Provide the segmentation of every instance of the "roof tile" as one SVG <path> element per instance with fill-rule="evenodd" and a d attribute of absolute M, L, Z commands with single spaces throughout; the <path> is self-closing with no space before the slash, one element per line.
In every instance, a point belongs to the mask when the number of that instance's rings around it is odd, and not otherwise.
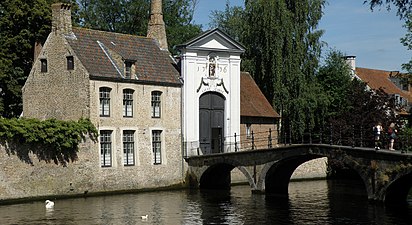
<path fill-rule="evenodd" d="M 173 65 L 168 52 L 162 51 L 158 46 L 154 39 L 139 36 L 94 30 L 82 28 L 72 28 L 76 38 L 67 37 L 67 41 L 74 50 L 76 54 L 88 71 L 90 75 L 105 78 L 115 78 L 122 79 L 103 49 L 99 45 L 99 41 L 105 48 L 109 49 L 119 55 L 124 59 L 131 60 L 135 60 L 136 72 L 138 80 L 144 81 L 176 84 L 180 84 L 179 79 L 180 74 Z M 124 65 L 118 65 L 121 69 Z"/>

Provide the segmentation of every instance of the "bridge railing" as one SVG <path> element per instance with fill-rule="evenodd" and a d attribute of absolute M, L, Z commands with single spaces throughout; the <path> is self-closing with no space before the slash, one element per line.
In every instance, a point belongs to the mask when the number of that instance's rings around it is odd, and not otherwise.
<path fill-rule="evenodd" d="M 189 154 L 185 151 L 185 156 L 228 152 L 233 152 L 249 150 L 255 150 L 273 148 L 295 144 L 323 144 L 347 146 L 358 147 L 367 147 L 374 148 L 378 146 L 382 149 L 389 149 L 390 139 L 388 134 L 384 132 L 380 135 L 380 140 L 375 142 L 375 140 L 372 128 L 368 129 L 364 129 L 363 127 L 343 127 L 336 127 L 330 126 L 326 128 L 317 130 L 306 130 L 298 137 L 292 135 L 287 128 L 283 133 L 277 130 L 271 130 L 255 132 L 253 130 L 248 134 L 236 134 L 215 140 L 211 140 L 211 143 L 219 143 L 213 147 L 220 149 L 213 151 L 204 152 L 201 148 L 197 148 L 194 154 Z M 394 148 L 399 151 L 406 152 L 412 148 L 412 136 L 398 133 L 394 143 Z"/>

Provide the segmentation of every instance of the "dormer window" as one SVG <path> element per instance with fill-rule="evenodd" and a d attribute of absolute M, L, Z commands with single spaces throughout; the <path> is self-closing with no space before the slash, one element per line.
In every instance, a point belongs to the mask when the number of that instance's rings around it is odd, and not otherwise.
<path fill-rule="evenodd" d="M 74 70 L 74 60 L 73 56 L 68 56 L 66 57 L 67 61 L 67 70 Z"/>
<path fill-rule="evenodd" d="M 129 61 L 125 61 L 125 78 L 127 79 L 131 79 L 132 69 L 133 62 Z"/>
<path fill-rule="evenodd" d="M 47 59 L 40 59 L 41 68 L 41 72 L 44 73 L 48 72 L 47 71 Z"/>

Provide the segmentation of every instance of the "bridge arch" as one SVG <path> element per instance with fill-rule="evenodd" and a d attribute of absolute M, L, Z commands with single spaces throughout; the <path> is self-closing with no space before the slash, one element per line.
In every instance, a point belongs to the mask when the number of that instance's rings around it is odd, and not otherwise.
<path fill-rule="evenodd" d="M 288 195 L 288 190 L 290 179 L 294 171 L 302 164 L 308 161 L 319 158 L 326 157 L 330 157 L 330 154 L 308 154 L 304 155 L 297 155 L 282 159 L 274 162 L 266 163 L 262 169 L 258 180 L 257 181 L 256 189 L 271 195 Z M 368 178 L 369 170 L 363 166 L 350 158 L 342 157 L 340 160 L 347 166 L 352 170 L 357 173 L 359 177 L 363 182 L 366 192 L 369 192 Z"/>
<path fill-rule="evenodd" d="M 380 192 L 380 194 L 385 195 L 381 197 L 385 202 L 390 203 L 396 203 L 404 201 L 407 197 L 411 188 L 412 188 L 412 169 L 406 169 L 404 170 L 399 172 L 393 179 L 393 181 L 388 183 Z"/>
<path fill-rule="evenodd" d="M 232 164 L 226 163 L 219 163 L 209 167 L 205 170 L 197 175 L 200 179 L 199 180 L 199 187 L 202 189 L 230 189 L 231 183 L 231 171 L 236 168 L 244 175 L 251 188 L 253 189 L 257 188 L 252 175 L 246 167 L 242 166 L 236 166 Z"/>

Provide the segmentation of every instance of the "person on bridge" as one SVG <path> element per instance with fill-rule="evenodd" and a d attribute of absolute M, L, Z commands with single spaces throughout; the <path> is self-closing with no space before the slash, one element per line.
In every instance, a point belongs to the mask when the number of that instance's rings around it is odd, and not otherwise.
<path fill-rule="evenodd" d="M 394 141 L 396 137 L 397 130 L 395 128 L 395 124 L 393 123 L 391 123 L 388 129 L 388 133 L 387 131 L 389 138 L 390 141 L 389 150 L 396 150 L 392 147 L 394 146 Z"/>
<path fill-rule="evenodd" d="M 381 146 L 380 140 L 380 136 L 383 131 L 383 128 L 381 122 L 377 122 L 379 123 L 373 127 L 375 142 L 375 150 L 379 150 Z"/>

